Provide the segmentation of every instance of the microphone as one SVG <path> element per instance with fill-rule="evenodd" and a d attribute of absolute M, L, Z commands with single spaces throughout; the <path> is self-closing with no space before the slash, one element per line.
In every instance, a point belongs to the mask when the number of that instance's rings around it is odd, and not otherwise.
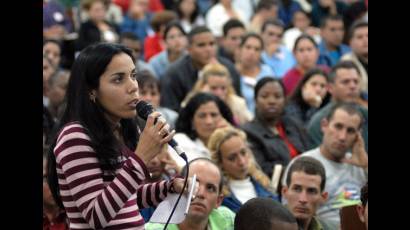
<path fill-rule="evenodd" d="M 155 111 L 152 105 L 142 100 L 141 100 L 137 103 L 136 108 L 137 112 L 139 116 L 140 117 L 145 120 L 147 120 L 147 117 L 152 113 Z M 171 139 L 168 143 L 180 156 L 184 158 L 185 154 L 183 150 L 179 147 L 177 142 L 173 139 Z M 159 119 L 163 119 L 165 122 L 165 119 L 161 117 L 159 117 Z M 154 122 L 154 125 L 157 121 L 157 118 Z"/>

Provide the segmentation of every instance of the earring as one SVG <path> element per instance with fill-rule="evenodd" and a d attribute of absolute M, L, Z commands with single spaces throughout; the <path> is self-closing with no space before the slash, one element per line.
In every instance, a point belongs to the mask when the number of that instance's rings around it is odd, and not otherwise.
<path fill-rule="evenodd" d="M 94 94 L 90 94 L 90 99 L 94 104 L 96 102 L 96 98 Z"/>

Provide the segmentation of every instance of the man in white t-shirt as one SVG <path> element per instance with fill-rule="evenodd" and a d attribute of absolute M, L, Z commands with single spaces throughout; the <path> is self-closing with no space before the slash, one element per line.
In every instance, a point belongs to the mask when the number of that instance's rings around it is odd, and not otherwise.
<path fill-rule="evenodd" d="M 319 147 L 301 154 L 304 156 L 310 156 L 320 161 L 324 166 L 326 173 L 326 183 L 325 190 L 328 194 L 328 201 L 318 208 L 317 215 L 321 218 L 339 227 L 340 221 L 339 211 L 341 207 L 352 205 L 360 203 L 360 189 L 367 182 L 368 159 L 368 155 L 364 147 L 364 142 L 360 133 L 360 129 L 363 119 L 354 104 L 342 103 L 332 107 L 328 116 L 321 121 L 321 128 L 324 134 L 322 142 Z M 294 159 L 288 167 L 293 163 Z M 285 177 L 283 181 L 287 181 Z"/>

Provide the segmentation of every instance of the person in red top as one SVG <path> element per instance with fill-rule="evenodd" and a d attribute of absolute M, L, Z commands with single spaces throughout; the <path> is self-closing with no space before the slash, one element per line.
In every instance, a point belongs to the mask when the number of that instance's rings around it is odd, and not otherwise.
<path fill-rule="evenodd" d="M 255 97 L 256 110 L 255 118 L 241 127 L 246 132 L 250 146 L 255 157 L 265 174 L 271 177 L 275 165 L 279 164 L 286 166 L 290 160 L 301 153 L 310 149 L 311 144 L 306 131 L 302 123 L 298 120 L 294 119 L 292 115 L 284 113 L 285 102 L 284 87 L 280 80 L 275 78 L 265 77 L 258 81 L 255 87 Z"/>
<path fill-rule="evenodd" d="M 293 53 L 297 62 L 296 66 L 295 66 L 286 73 L 283 78 L 283 82 L 285 87 L 285 93 L 287 96 L 292 94 L 294 90 L 299 82 L 303 77 L 306 72 L 316 67 L 320 68 L 327 73 L 331 70 L 327 66 L 317 65 L 317 63 L 319 56 L 319 51 L 318 46 L 312 37 L 306 34 L 303 34 L 297 38 L 294 45 Z"/>
<path fill-rule="evenodd" d="M 161 0 L 150 0 L 149 3 L 148 7 L 150 12 L 159 12 L 165 9 L 164 8 L 164 7 Z"/>
<path fill-rule="evenodd" d="M 150 58 L 159 53 L 165 49 L 165 43 L 163 38 L 165 29 L 167 23 L 176 19 L 177 19 L 177 15 L 173 12 L 168 10 L 165 10 L 154 14 L 153 18 L 151 20 L 151 26 L 155 32 L 156 33 L 145 38 L 144 45 L 144 58 L 147 63 L 150 59 Z"/>

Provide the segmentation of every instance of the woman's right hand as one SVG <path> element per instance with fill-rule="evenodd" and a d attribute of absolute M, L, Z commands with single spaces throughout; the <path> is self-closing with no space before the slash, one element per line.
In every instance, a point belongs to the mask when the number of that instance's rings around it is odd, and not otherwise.
<path fill-rule="evenodd" d="M 302 92 L 302 96 L 304 100 L 307 103 L 311 106 L 315 108 L 317 108 L 321 105 L 322 101 L 322 98 L 316 93 L 313 90 L 309 89 L 303 89 Z"/>
<path fill-rule="evenodd" d="M 140 138 L 135 152 L 138 157 L 142 159 L 142 161 L 146 164 L 157 155 L 160 154 L 167 144 L 173 137 L 176 131 L 169 132 L 169 124 L 166 123 L 164 119 L 158 119 L 162 115 L 158 112 L 153 112 L 148 116 L 147 120 L 146 125 L 140 136 Z M 155 119 L 157 119 L 156 125 L 154 123 Z"/>

